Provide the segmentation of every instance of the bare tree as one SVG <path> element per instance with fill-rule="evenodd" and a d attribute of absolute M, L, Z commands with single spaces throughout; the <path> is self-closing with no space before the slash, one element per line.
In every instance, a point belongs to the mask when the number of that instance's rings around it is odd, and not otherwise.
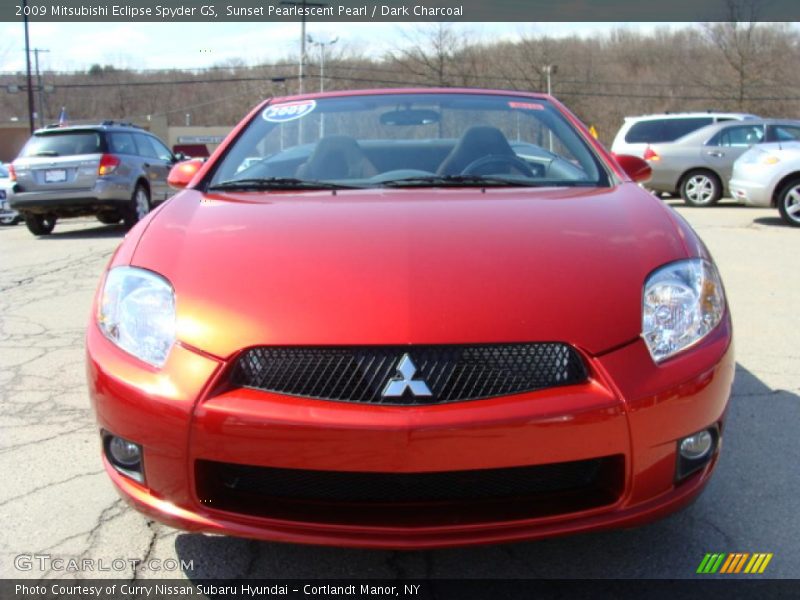
<path fill-rule="evenodd" d="M 458 33 L 454 28 L 452 23 L 439 22 L 430 26 L 424 26 L 403 34 L 406 43 L 390 52 L 388 56 L 390 61 L 406 72 L 415 76 L 419 82 L 442 87 L 452 85 L 457 69 L 458 56 L 465 51 L 468 45 L 464 33 Z"/>

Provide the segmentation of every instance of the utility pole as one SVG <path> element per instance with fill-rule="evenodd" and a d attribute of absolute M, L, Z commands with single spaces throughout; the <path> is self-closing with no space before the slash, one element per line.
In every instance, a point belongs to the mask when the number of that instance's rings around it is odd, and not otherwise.
<path fill-rule="evenodd" d="M 35 60 L 35 70 L 37 79 L 37 83 L 39 100 L 39 108 L 38 112 L 39 118 L 39 126 L 44 127 L 45 112 L 44 91 L 39 65 L 39 52 L 47 53 L 51 51 L 47 49 L 35 48 L 33 49 Z"/>
<path fill-rule="evenodd" d="M 29 30 L 27 13 L 28 9 L 27 0 L 23 0 L 23 14 L 25 41 L 26 67 L 27 85 L 29 124 L 31 135 L 35 129 L 34 114 L 34 103 L 32 79 L 30 55 Z"/>
<path fill-rule="evenodd" d="M 301 23 L 301 44 L 298 74 L 299 72 L 298 93 L 304 94 L 304 71 L 306 55 L 306 19 L 308 7 L 324 7 L 328 5 L 327 2 L 316 2 L 308 0 L 281 0 L 280 5 L 289 5 L 297 7 L 300 11 Z"/>

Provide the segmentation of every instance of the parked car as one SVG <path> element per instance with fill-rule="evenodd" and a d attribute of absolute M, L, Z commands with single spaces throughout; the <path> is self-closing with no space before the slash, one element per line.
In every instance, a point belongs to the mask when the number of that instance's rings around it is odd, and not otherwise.
<path fill-rule="evenodd" d="M 755 146 L 746 152 L 735 162 L 730 187 L 733 198 L 742 203 L 755 206 L 770 206 L 777 207 L 783 219 L 791 226 L 800 227 L 800 141 L 781 141 Z"/>
<path fill-rule="evenodd" d="M 692 132 L 709 125 L 720 122 L 745 120 L 759 118 L 754 115 L 746 113 L 709 112 L 700 112 L 668 113 L 626 117 L 612 144 L 612 151 L 616 154 L 626 154 L 643 157 L 648 145 L 672 142 Z"/>
<path fill-rule="evenodd" d="M 172 186 L 186 188 L 129 232 L 103 274 L 87 331 L 88 380 L 105 470 L 124 498 L 147 515 L 180 528 L 289 542 L 411 549 L 510 541 L 645 523 L 685 506 L 704 488 L 717 462 L 734 368 L 731 321 L 719 274 L 703 243 L 683 219 L 637 184 L 650 173 L 645 160 L 627 155 L 614 160 L 567 108 L 549 96 L 522 92 L 452 89 L 339 91 L 267 100 L 242 121 L 207 162 L 178 163 L 169 175 Z"/>
<path fill-rule="evenodd" d="M 10 196 L 12 192 L 14 183 L 11 179 L 7 165 L 0 163 L 0 224 L 5 225 L 15 225 L 20 222 L 22 218 L 17 211 L 11 210 L 9 202 Z"/>
<path fill-rule="evenodd" d="M 800 139 L 800 121 L 750 119 L 743 122 L 726 122 L 710 125 L 682 137 L 674 142 L 650 145 L 643 156 L 651 165 L 653 172 L 647 187 L 654 191 L 680 195 L 687 204 L 694 206 L 708 206 L 714 204 L 724 195 L 729 194 L 728 182 L 731 176 L 735 160 L 754 145 L 781 139 Z"/>
<path fill-rule="evenodd" d="M 17 187 L 10 205 L 23 215 L 28 229 L 35 235 L 50 235 L 58 218 L 94 215 L 103 223 L 112 224 L 122 221 L 130 228 L 148 213 L 153 206 L 170 197 L 166 176 L 177 159 L 163 142 L 143 129 L 130 124 L 105 121 L 95 125 L 53 126 L 35 131 L 13 164 Z"/>

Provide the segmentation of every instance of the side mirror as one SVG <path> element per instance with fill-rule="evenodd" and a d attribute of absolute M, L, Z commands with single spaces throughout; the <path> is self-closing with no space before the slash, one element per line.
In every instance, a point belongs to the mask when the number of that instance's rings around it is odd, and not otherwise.
<path fill-rule="evenodd" d="M 641 158 L 631 155 L 626 155 L 615 155 L 615 159 L 624 172 L 635 182 L 639 183 L 643 183 L 649 180 L 652 175 L 652 168 L 646 161 Z"/>
<path fill-rule="evenodd" d="M 188 161 L 180 162 L 174 165 L 170 171 L 167 180 L 168 185 L 175 189 L 183 189 L 190 183 L 202 166 L 204 161 L 201 159 L 193 159 Z"/>
<path fill-rule="evenodd" d="M 187 155 L 182 152 L 178 152 L 173 155 L 173 163 L 176 163 L 185 161 L 189 159 Z"/>

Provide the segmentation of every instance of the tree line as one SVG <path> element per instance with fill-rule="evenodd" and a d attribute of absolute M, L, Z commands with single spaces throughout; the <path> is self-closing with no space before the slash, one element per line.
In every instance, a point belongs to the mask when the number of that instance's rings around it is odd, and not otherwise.
<path fill-rule="evenodd" d="M 794 24 L 733 21 L 658 29 L 648 34 L 625 29 L 589 36 L 552 37 L 545 34 L 530 34 L 513 41 L 477 41 L 465 26 L 445 23 L 428 24 L 407 35 L 397 48 L 379 56 L 341 46 L 325 58 L 325 90 L 413 86 L 463 86 L 546 92 L 549 71 L 551 91 L 587 124 L 596 127 L 602 141 L 609 145 L 625 116 L 672 111 L 715 110 L 750 112 L 768 117 L 800 118 L 800 71 L 800 35 Z M 274 63 L 253 65 L 234 60 L 202 70 L 137 70 L 97 64 L 82 72 L 44 72 L 46 118 L 54 121 L 63 105 L 72 120 L 111 118 L 140 120 L 165 114 L 170 125 L 233 125 L 255 104 L 267 96 L 297 93 L 297 57 L 288 56 Z M 13 117 L 26 121 L 26 93 L 0 93 L 0 120 L 6 122 Z M 307 92 L 319 90 L 320 72 L 315 56 L 308 55 L 304 85 Z M 0 79 L 2 87 L 25 85 L 24 73 L 2 73 Z"/>

